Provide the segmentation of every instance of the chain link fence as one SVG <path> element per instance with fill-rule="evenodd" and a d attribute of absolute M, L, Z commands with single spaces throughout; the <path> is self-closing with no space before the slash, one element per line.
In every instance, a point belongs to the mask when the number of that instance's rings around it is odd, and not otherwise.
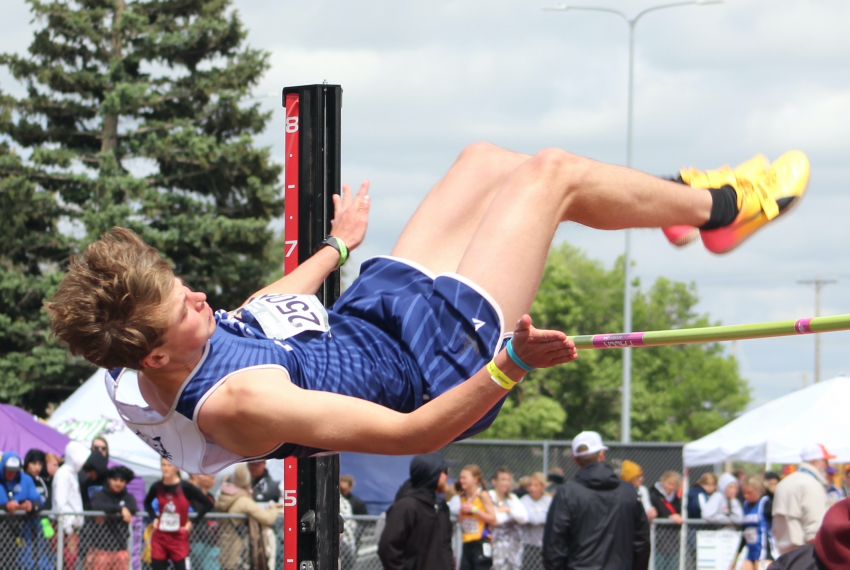
<path fill-rule="evenodd" d="M 516 478 L 536 472 L 548 473 L 551 469 L 561 469 L 568 480 L 577 473 L 577 467 L 572 458 L 570 441 L 524 441 L 502 440 L 472 440 L 453 443 L 445 449 L 444 453 L 453 470 L 452 476 L 456 476 L 460 469 L 466 464 L 476 464 L 480 466 L 484 474 L 489 477 L 500 467 L 504 466 L 511 470 Z M 647 485 L 652 485 L 666 471 L 676 471 L 682 474 L 682 443 L 637 443 L 625 444 L 608 442 L 607 461 L 616 466 L 626 459 L 636 462 L 643 468 Z"/>
<path fill-rule="evenodd" d="M 10 515 L 0 510 L 0 569 L 36 569 L 99 570 L 150 569 L 151 529 L 139 515 L 126 524 L 120 517 L 108 516 L 101 512 L 87 512 L 74 515 L 75 531 L 69 534 L 58 532 L 62 522 L 49 512 L 32 515 Z M 651 527 L 651 570 L 692 570 L 721 567 L 709 564 L 712 558 L 734 550 L 740 537 L 740 532 L 699 521 L 687 521 L 686 525 L 677 525 L 669 521 L 657 520 Z M 189 536 L 190 566 L 193 570 L 249 570 L 257 567 L 252 562 L 253 547 L 246 516 L 220 513 L 209 513 L 193 527 Z M 382 516 L 354 516 L 346 519 L 344 531 L 340 539 L 340 570 L 382 570 L 378 555 L 378 543 L 383 523 Z M 265 550 L 273 555 L 269 569 L 283 569 L 282 526 L 280 520 L 274 529 L 269 529 L 265 538 L 274 541 L 272 548 L 266 541 Z M 521 570 L 543 570 L 541 551 L 538 547 L 525 545 L 523 549 Z M 457 557 L 461 549 L 460 533 L 455 531 L 453 549 Z"/>

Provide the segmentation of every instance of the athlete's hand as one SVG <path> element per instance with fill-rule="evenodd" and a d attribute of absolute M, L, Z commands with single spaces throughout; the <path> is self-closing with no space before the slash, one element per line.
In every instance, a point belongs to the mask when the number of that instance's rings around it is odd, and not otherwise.
<path fill-rule="evenodd" d="M 528 365 L 534 368 L 548 368 L 573 361 L 578 358 L 578 353 L 574 343 L 561 331 L 538 329 L 533 326 L 531 317 L 525 314 L 518 320 L 514 330 L 513 347 L 518 357 Z"/>
<path fill-rule="evenodd" d="M 358 247 L 364 239 L 367 229 L 371 201 L 368 193 L 370 185 L 368 181 L 362 184 L 357 194 L 353 196 L 349 186 L 344 184 L 341 195 L 333 195 L 334 209 L 334 217 L 332 221 L 332 228 L 330 234 L 343 240 L 347 248 L 351 251 Z"/>

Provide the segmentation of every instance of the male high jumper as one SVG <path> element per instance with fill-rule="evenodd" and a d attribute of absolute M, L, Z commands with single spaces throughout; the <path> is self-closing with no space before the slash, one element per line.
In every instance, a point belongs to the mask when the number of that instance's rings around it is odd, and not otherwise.
<path fill-rule="evenodd" d="M 792 150 L 770 164 L 760 156 L 735 169 L 683 170 L 675 182 L 551 149 L 529 156 L 482 143 L 468 147 L 418 208 L 389 257 L 368 259 L 354 283 L 326 313 L 313 295 L 348 250 L 356 248 L 365 236 L 370 202 L 366 183 L 354 197 L 346 188 L 335 200 L 335 217 L 329 242 L 295 271 L 259 291 L 235 311 L 213 313 L 204 296 L 181 281 L 160 254 L 127 229 L 112 229 L 74 261 L 49 307 L 55 333 L 75 353 L 110 371 L 105 382 L 125 422 L 158 452 L 191 472 L 212 472 L 239 461 L 335 450 L 383 454 L 424 454 L 489 427 L 510 389 L 532 369 L 551 367 L 577 359 L 576 349 L 563 332 L 536 329 L 529 315 L 556 228 L 565 220 L 604 230 L 640 227 L 665 227 L 670 240 L 681 244 L 698 233 L 712 252 L 728 252 L 799 201 L 807 190 L 810 168 L 806 155 Z"/>

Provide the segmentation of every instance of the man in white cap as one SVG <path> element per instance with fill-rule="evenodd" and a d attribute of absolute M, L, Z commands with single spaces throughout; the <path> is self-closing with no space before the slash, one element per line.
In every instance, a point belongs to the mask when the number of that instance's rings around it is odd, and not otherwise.
<path fill-rule="evenodd" d="M 776 488 L 773 504 L 773 531 L 777 547 L 781 554 L 785 554 L 813 541 L 828 507 L 827 490 L 827 473 L 828 461 L 834 458 L 822 444 L 809 444 L 801 452 L 801 463 L 796 471 L 782 479 Z"/>
<path fill-rule="evenodd" d="M 633 486 L 622 481 L 605 460 L 606 447 L 597 431 L 583 431 L 572 440 L 572 455 L 580 470 L 575 478 L 558 487 L 549 510 L 543 538 L 543 557 L 545 570 L 564 570 L 570 568 L 591 568 L 599 570 L 645 570 L 648 566 L 650 548 L 648 523 L 644 509 Z"/>

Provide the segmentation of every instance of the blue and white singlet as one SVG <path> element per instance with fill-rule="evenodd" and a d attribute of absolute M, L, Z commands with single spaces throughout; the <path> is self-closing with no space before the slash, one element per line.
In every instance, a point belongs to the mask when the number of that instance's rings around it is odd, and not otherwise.
<path fill-rule="evenodd" d="M 230 452 L 205 439 L 197 425 L 198 412 L 208 396 L 231 375 L 252 368 L 283 368 L 298 387 L 336 393 L 368 400 L 402 412 L 409 412 L 474 375 L 497 353 L 502 339 L 503 321 L 500 308 L 481 288 L 456 273 L 435 276 L 405 260 L 379 256 L 363 263 L 360 275 L 327 314 L 315 297 L 289 294 L 265 295 L 232 313 L 216 312 L 217 326 L 198 365 L 186 379 L 171 410 L 164 416 L 151 409 L 140 395 L 135 370 L 117 369 L 106 375 L 107 390 L 126 424 L 155 450 L 189 472 L 215 472 L 231 464 L 252 459 Z M 265 457 L 306 456 L 324 451 L 283 442 L 279 448 Z M 500 403 L 461 437 L 467 437 L 486 429 L 498 414 Z"/>

